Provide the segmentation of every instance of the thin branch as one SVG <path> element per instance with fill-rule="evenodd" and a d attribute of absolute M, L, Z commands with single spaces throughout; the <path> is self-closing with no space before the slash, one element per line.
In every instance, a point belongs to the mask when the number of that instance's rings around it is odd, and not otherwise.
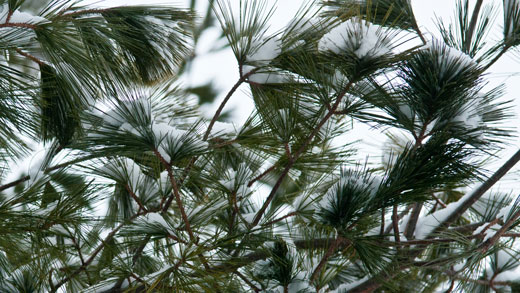
<path fill-rule="evenodd" d="M 407 223 L 404 233 L 407 239 L 412 239 L 414 234 L 419 217 L 423 205 L 422 201 L 414 204 L 410 217 L 410 218 Z"/>
<path fill-rule="evenodd" d="M 400 243 L 399 225 L 398 221 L 399 222 L 398 214 L 397 205 L 394 205 L 393 207 L 392 218 L 392 222 L 394 234 L 395 241 L 396 243 Z"/>
<path fill-rule="evenodd" d="M 481 184 L 478 188 L 473 191 L 465 201 L 455 208 L 453 212 L 448 216 L 445 219 L 439 226 L 434 233 L 438 231 L 442 227 L 446 228 L 452 223 L 459 218 L 486 192 L 500 180 L 512 168 L 520 161 L 520 149 L 515 154 L 496 171 L 491 177 Z"/>
<path fill-rule="evenodd" d="M 282 173 L 273 187 L 270 193 L 262 206 L 255 216 L 254 220 L 251 224 L 251 228 L 252 227 L 256 226 L 259 222 L 262 216 L 269 205 L 274 198 L 275 195 L 282 183 L 285 177 L 296 161 L 301 155 L 314 138 L 329 119 L 333 116 L 333 112 L 336 111 L 344 97 L 350 88 L 353 82 L 349 82 L 343 91 L 339 94 L 335 103 L 332 108 L 319 123 L 314 129 L 301 146 L 288 163 L 282 172 Z"/>
<path fill-rule="evenodd" d="M 434 195 L 436 194 L 432 194 L 432 196 L 436 201 L 436 202 L 444 208 L 448 207 L 447 206 L 441 199 L 436 196 Z"/>
<path fill-rule="evenodd" d="M 248 184 L 247 186 L 250 187 L 254 184 L 253 183 L 259 180 L 269 173 L 270 172 L 275 169 L 276 165 L 277 164 L 274 164 L 259 175 L 251 180 Z"/>
<path fill-rule="evenodd" d="M 339 237 L 334 241 L 332 243 L 313 272 L 310 278 L 310 283 L 313 283 L 317 278 L 319 274 L 327 262 L 328 260 L 336 251 L 341 245 L 349 244 L 349 242 L 346 238 Z"/>
<path fill-rule="evenodd" d="M 0 186 L 0 191 L 2 191 L 9 188 L 13 187 L 19 184 L 29 180 L 30 179 L 30 175 L 29 177 L 28 175 L 21 178 L 11 182 L 4 185 Z"/>
<path fill-rule="evenodd" d="M 84 270 L 93 262 L 96 257 L 103 249 L 107 244 L 123 226 L 130 222 L 134 219 L 140 216 L 147 214 L 147 212 L 142 212 L 136 214 L 127 220 L 121 223 L 106 236 L 102 241 L 100 245 L 96 248 L 88 259 L 78 268 L 70 274 L 56 284 L 55 284 L 54 288 L 49 292 L 53 293 L 56 292 L 58 289 L 74 277 Z"/>
<path fill-rule="evenodd" d="M 385 230 L 385 219 L 386 209 L 383 207 L 381 211 L 381 220 L 380 231 L 379 235 L 383 235 Z"/>
<path fill-rule="evenodd" d="M 234 93 L 242 83 L 244 83 L 248 77 L 256 72 L 256 69 L 254 69 L 241 76 L 240 78 L 234 85 L 227 94 L 217 110 L 214 115 L 203 137 L 204 142 L 208 138 L 215 123 L 220 116 L 221 113 L 226 104 Z"/>
<path fill-rule="evenodd" d="M 112 6 L 111 8 L 101 9 L 88 9 L 76 11 L 68 13 L 63 13 L 67 10 L 64 10 L 57 14 L 61 17 L 71 17 L 88 14 L 100 14 L 114 9 Z"/>
<path fill-rule="evenodd" d="M 466 32 L 465 39 L 466 43 L 465 45 L 466 53 L 470 53 L 471 48 L 471 44 L 476 27 L 481 7 L 483 3 L 483 0 L 477 0 L 477 3 L 476 3 L 473 11 L 472 18 L 471 18 L 468 30 Z"/>
<path fill-rule="evenodd" d="M 519 210 L 511 216 L 511 217 L 493 236 L 482 243 L 479 248 L 480 251 L 485 252 L 501 238 L 506 232 L 515 222 L 520 216 L 520 210 Z"/>
<path fill-rule="evenodd" d="M 236 275 L 245 282 L 245 283 L 249 285 L 254 292 L 261 292 L 261 289 L 256 286 L 250 281 L 242 274 L 237 270 L 233 273 Z"/>
<path fill-rule="evenodd" d="M 125 187 L 129 194 L 138 205 L 143 211 L 148 212 L 148 211 L 144 206 L 143 204 L 134 192 L 133 192 L 128 184 L 126 184 Z"/>
<path fill-rule="evenodd" d="M 413 205 L 408 205 L 400 214 L 399 212 L 398 218 L 399 220 L 403 218 L 404 216 L 408 214 L 408 212 L 412 209 Z M 391 222 L 388 226 L 387 224 L 387 226 L 384 234 L 388 234 L 389 233 L 393 230 L 393 226 Z"/>
<path fill-rule="evenodd" d="M 190 222 L 188 218 L 181 199 L 177 183 L 174 177 L 171 166 L 162 156 L 157 149 L 153 149 L 154 153 L 161 162 L 165 167 L 171 184 L 172 184 L 173 193 L 168 200 L 165 205 L 162 209 L 163 212 L 167 211 L 173 199 L 175 199 L 186 227 L 186 229 L 191 240 L 195 242 L 196 239 L 191 228 Z"/>
<path fill-rule="evenodd" d="M 42 66 L 47 64 L 42 60 L 38 58 L 33 55 L 23 51 L 21 49 L 17 48 L 16 47 L 16 52 L 25 57 L 36 63 Z"/>
<path fill-rule="evenodd" d="M 87 157 L 80 158 L 63 163 L 52 166 L 44 170 L 44 173 L 48 173 L 74 164 L 80 162 L 91 159 L 96 157 L 98 156 L 85 156 Z M 0 191 L 13 187 L 17 185 L 26 181 L 30 180 L 30 176 L 28 175 L 21 178 L 6 184 L 0 186 Z"/>
<path fill-rule="evenodd" d="M 31 24 L 27 23 L 0 23 L 0 28 L 7 27 L 25 28 L 34 30 L 38 29 L 38 26 L 36 25 Z"/>
<path fill-rule="evenodd" d="M 282 221 L 287 218 L 292 217 L 297 215 L 297 212 L 292 212 L 282 217 L 271 221 L 262 225 L 263 226 L 269 226 L 275 223 Z"/>

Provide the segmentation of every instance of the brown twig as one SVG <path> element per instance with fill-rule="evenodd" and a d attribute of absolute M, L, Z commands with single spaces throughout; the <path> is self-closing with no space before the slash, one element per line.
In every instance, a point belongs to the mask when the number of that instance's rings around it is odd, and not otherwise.
<path fill-rule="evenodd" d="M 221 113 L 226 104 L 234 93 L 242 83 L 244 83 L 250 75 L 254 74 L 254 73 L 258 70 L 254 69 L 241 76 L 240 78 L 234 85 L 227 94 L 224 99 L 219 106 L 219 107 L 215 113 L 203 137 L 204 142 L 208 138 L 215 123 L 220 116 Z"/>
<path fill-rule="evenodd" d="M 483 0 L 477 0 L 477 3 L 476 3 L 473 11 L 472 18 L 471 18 L 468 30 L 466 31 L 465 40 L 466 41 L 465 45 L 466 53 L 470 53 L 471 48 L 471 44 L 476 27 L 479 15 L 480 10 L 483 3 Z"/>
<path fill-rule="evenodd" d="M 397 205 L 394 205 L 393 207 L 392 218 L 392 222 L 394 234 L 395 242 L 400 244 L 399 222 L 398 214 Z"/>
<path fill-rule="evenodd" d="M 506 162 L 490 177 L 471 193 L 467 199 L 463 203 L 456 207 L 454 211 L 441 223 L 434 233 L 439 229 L 446 228 L 457 219 L 461 217 L 464 212 L 468 209 L 486 192 L 493 186 L 512 168 L 520 161 L 520 150 L 519 150 Z"/>
<path fill-rule="evenodd" d="M 328 260 L 336 251 L 340 246 L 349 242 L 348 240 L 339 236 L 338 237 L 335 241 L 333 241 L 322 258 L 318 265 L 317 265 L 310 278 L 310 283 L 314 282 L 317 278 L 320 272 L 323 268 Z"/>
<path fill-rule="evenodd" d="M 140 209 L 146 212 L 148 212 L 148 211 L 144 206 L 143 204 L 137 196 L 133 191 L 128 184 L 125 184 L 125 188 L 128 192 L 129 194 L 138 205 Z"/>
<path fill-rule="evenodd" d="M 0 23 L 0 28 L 7 27 L 25 28 L 34 30 L 38 29 L 38 26 L 36 25 L 31 24 L 27 23 Z"/>
<path fill-rule="evenodd" d="M 335 103 L 332 108 L 318 124 L 300 147 L 297 152 L 293 154 L 293 158 L 288 163 L 284 169 L 276 182 L 267 198 L 257 213 L 251 225 L 252 228 L 257 225 L 265 211 L 273 199 L 277 191 L 281 185 L 285 177 L 293 166 L 296 161 L 301 155 L 314 138 L 329 119 L 333 116 L 333 112 L 338 108 L 343 98 L 351 87 L 352 83 L 353 82 L 349 82 L 343 91 L 339 94 Z"/>
<path fill-rule="evenodd" d="M 57 291 L 57 290 L 71 279 L 87 268 L 94 260 L 96 257 L 103 249 L 107 244 L 125 224 L 140 216 L 147 214 L 146 212 L 142 212 L 136 214 L 126 221 L 120 224 L 115 228 L 103 239 L 101 244 L 96 248 L 88 259 L 78 268 L 70 274 L 54 285 L 54 288 L 49 292 L 53 293 Z"/>
<path fill-rule="evenodd" d="M 233 273 L 236 275 L 245 282 L 245 283 L 249 285 L 254 292 L 261 292 L 261 289 L 256 286 L 250 281 L 242 274 L 237 270 Z"/>
<path fill-rule="evenodd" d="M 269 173 L 270 172 L 275 169 L 276 165 L 277 164 L 274 164 L 259 175 L 251 180 L 248 184 L 247 186 L 250 187 L 254 184 L 253 183 L 259 180 Z"/>
<path fill-rule="evenodd" d="M 190 222 L 188 218 L 181 199 L 177 183 L 174 176 L 171 166 L 162 156 L 157 149 L 153 149 L 154 153 L 158 159 L 159 159 L 166 169 L 170 182 L 172 185 L 172 194 L 162 209 L 163 212 L 166 212 L 174 198 L 179 209 L 187 231 L 191 241 L 197 242 L 196 239 L 191 228 Z"/>
<path fill-rule="evenodd" d="M 292 212 L 288 214 L 277 219 L 271 221 L 264 224 L 261 225 L 263 226 L 269 226 L 275 223 L 282 221 L 287 218 L 292 217 L 297 215 L 297 212 Z"/>
<path fill-rule="evenodd" d="M 25 57 L 36 63 L 42 66 L 47 64 L 42 60 L 41 60 L 33 55 L 23 51 L 21 49 L 17 48 L 16 47 L 16 52 Z"/>

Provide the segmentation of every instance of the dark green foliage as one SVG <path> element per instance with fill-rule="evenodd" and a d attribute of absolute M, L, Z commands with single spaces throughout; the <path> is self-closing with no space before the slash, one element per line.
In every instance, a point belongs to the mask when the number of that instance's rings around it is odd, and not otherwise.
<path fill-rule="evenodd" d="M 452 286 L 451 291 L 478 292 L 517 290 L 513 275 L 518 266 L 517 238 L 520 221 L 520 201 L 513 192 L 489 191 L 518 159 L 516 155 L 492 177 L 495 166 L 488 161 L 500 155 L 512 133 L 512 103 L 503 99 L 504 86 L 489 87 L 487 69 L 516 44 L 518 1 L 506 1 L 504 38 L 491 44 L 485 34 L 493 29 L 494 6 L 459 0 L 454 24 L 438 21 L 442 39 L 427 42 L 415 19 L 409 0 L 337 1 L 312 1 L 302 7 L 286 28 L 270 35 L 270 18 L 275 11 L 264 1 L 211 1 L 202 19 L 195 16 L 196 0 L 191 1 L 190 9 L 151 6 L 89 7 L 68 0 L 36 4 L 29 1 L 4 1 L 13 17 L 29 6 L 41 19 L 19 23 L 0 22 L 0 215 L 0 292 L 370 292 L 436 292 Z M 195 48 L 218 19 L 222 34 L 211 51 L 229 47 L 236 57 L 239 79 L 227 93 L 220 93 L 212 82 L 188 88 L 180 83 L 197 57 Z M 244 89 L 255 105 L 245 122 L 236 123 L 226 104 Z M 197 105 L 208 105 L 223 96 L 222 104 L 215 113 L 202 113 Z M 389 139 L 382 144 L 372 130 L 380 130 Z M 381 152 L 366 151 L 365 146 L 381 147 Z"/>
<path fill-rule="evenodd" d="M 42 121 L 42 131 L 44 140 L 49 140 L 56 137 L 62 146 L 66 146 L 71 140 L 79 125 L 79 114 L 82 105 L 77 103 L 75 99 L 68 94 L 64 89 L 66 83 L 56 72 L 50 65 L 40 65 L 41 79 L 41 98 L 40 105 L 43 118 Z"/>

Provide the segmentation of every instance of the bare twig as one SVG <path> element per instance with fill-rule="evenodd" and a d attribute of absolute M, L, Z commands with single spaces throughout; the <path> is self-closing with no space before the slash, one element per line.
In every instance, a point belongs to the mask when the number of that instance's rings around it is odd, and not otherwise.
<path fill-rule="evenodd" d="M 33 55 L 23 51 L 17 47 L 16 52 L 25 57 L 36 63 L 41 66 L 46 65 L 44 61 L 42 60 L 41 60 Z"/>
<path fill-rule="evenodd" d="M 250 75 L 254 74 L 257 70 L 258 69 L 254 69 L 241 76 L 240 78 L 234 85 L 227 94 L 224 99 L 219 106 L 219 107 L 215 113 L 203 137 L 204 142 L 208 138 L 215 123 L 220 116 L 221 113 L 226 104 L 234 93 L 242 83 L 244 83 Z"/>
<path fill-rule="evenodd" d="M 126 221 L 121 223 L 114 229 L 103 239 L 101 244 L 95 249 L 87 260 L 78 268 L 66 277 L 64 278 L 56 284 L 55 284 L 53 290 L 51 287 L 51 293 L 57 292 L 56 291 L 71 279 L 87 268 L 94 260 L 96 257 L 103 249 L 106 245 L 116 234 L 121 228 L 129 222 L 138 217 L 147 214 L 147 212 L 142 212 L 136 214 Z"/>
<path fill-rule="evenodd" d="M 172 194 L 162 209 L 163 212 L 167 211 L 173 199 L 175 200 L 179 209 L 187 231 L 189 236 L 191 240 L 195 242 L 196 239 L 191 228 L 190 222 L 188 218 L 181 199 L 178 186 L 173 173 L 171 166 L 162 156 L 157 149 L 154 149 L 154 153 L 158 159 L 159 159 L 166 169 L 170 182 L 172 185 Z"/>
<path fill-rule="evenodd" d="M 393 207 L 392 218 L 392 222 L 394 234 L 395 242 L 400 244 L 399 222 L 398 214 L 397 205 L 394 205 Z"/>
<path fill-rule="evenodd" d="M 274 164 L 259 175 L 251 180 L 248 184 L 247 186 L 250 187 L 254 184 L 253 183 L 259 180 L 269 173 L 270 172 L 275 169 L 276 165 L 277 164 Z"/>
<path fill-rule="evenodd" d="M 137 196 L 133 191 L 127 183 L 125 186 L 125 188 L 129 194 L 142 210 L 146 212 L 148 211 L 144 206 L 143 204 Z"/>
<path fill-rule="evenodd" d="M 297 152 L 293 154 L 292 159 L 288 163 L 282 172 L 264 203 L 257 213 L 251 225 L 252 228 L 257 225 L 265 211 L 273 199 L 275 195 L 282 183 L 285 177 L 293 166 L 296 161 L 301 155 L 314 138 L 325 124 L 333 115 L 334 111 L 336 111 L 344 97 L 350 88 L 353 82 L 349 82 L 343 91 L 339 93 L 336 101 L 332 108 L 318 124 L 300 147 Z"/>
<path fill-rule="evenodd" d="M 470 53 L 471 48 L 471 44 L 476 27 L 480 10 L 483 3 L 483 0 L 477 0 L 477 3 L 476 3 L 473 11 L 472 18 L 471 18 L 468 30 L 466 31 L 465 40 L 466 42 L 465 47 L 466 53 Z"/>

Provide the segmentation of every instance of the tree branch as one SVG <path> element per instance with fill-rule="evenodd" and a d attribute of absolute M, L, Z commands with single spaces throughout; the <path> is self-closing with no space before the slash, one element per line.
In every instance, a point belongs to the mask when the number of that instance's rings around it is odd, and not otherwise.
<path fill-rule="evenodd" d="M 142 212 L 136 214 L 128 219 L 128 220 L 121 223 L 114 229 L 103 239 L 101 244 L 95 249 L 91 255 L 81 266 L 66 277 L 53 286 L 55 287 L 49 292 L 54 293 L 62 286 L 74 277 L 84 270 L 93 262 L 95 258 L 103 249 L 106 245 L 116 234 L 123 226 L 140 216 L 147 214 L 147 212 Z"/>
<path fill-rule="evenodd" d="M 282 173 L 273 187 L 270 193 L 262 206 L 255 216 L 254 220 L 251 224 L 251 228 L 252 227 L 256 226 L 259 222 L 263 214 L 273 199 L 278 189 L 281 185 L 285 177 L 293 166 L 296 161 L 301 155 L 314 138 L 325 124 L 333 115 L 339 106 L 343 98 L 351 87 L 352 83 L 353 82 L 349 82 L 343 91 L 339 94 L 335 103 L 332 108 L 319 123 L 315 129 L 310 134 L 302 145 L 289 161 L 287 165 L 282 172 Z"/>
<path fill-rule="evenodd" d="M 241 76 L 240 78 L 234 85 L 227 94 L 217 110 L 214 115 L 203 137 L 204 142 L 208 138 L 211 132 L 212 128 L 219 117 L 222 111 L 226 104 L 234 93 L 238 88 L 250 75 L 254 74 L 257 70 L 258 69 L 254 69 Z"/>
<path fill-rule="evenodd" d="M 473 11 L 472 18 L 471 18 L 468 30 L 466 31 L 465 40 L 466 40 L 465 47 L 466 53 L 469 54 L 471 49 L 471 44 L 476 27 L 480 10 L 483 3 L 483 0 L 477 0 L 477 3 L 476 3 Z"/>
<path fill-rule="evenodd" d="M 180 197 L 178 186 L 173 174 L 171 166 L 162 156 L 157 149 L 153 149 L 154 153 L 158 159 L 159 159 L 166 169 L 170 182 L 172 185 L 172 194 L 162 209 L 163 212 L 166 212 L 174 199 L 176 202 L 181 214 L 181 216 L 185 224 L 190 240 L 196 242 L 196 239 L 191 228 L 190 222 L 185 211 L 184 206 Z"/>
<path fill-rule="evenodd" d="M 512 168 L 520 161 L 520 149 L 515 154 L 496 171 L 491 177 L 481 184 L 478 188 L 473 191 L 465 201 L 455 208 L 455 209 L 441 224 L 437 229 L 435 229 L 434 233 L 442 228 L 446 228 L 457 219 L 461 217 L 464 212 L 468 209 L 486 192 L 494 185 Z"/>

